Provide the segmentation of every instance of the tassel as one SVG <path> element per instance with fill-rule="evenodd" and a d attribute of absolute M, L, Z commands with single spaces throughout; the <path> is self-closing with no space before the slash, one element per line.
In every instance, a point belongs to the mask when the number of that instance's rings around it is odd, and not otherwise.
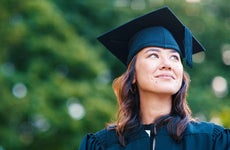
<path fill-rule="evenodd" d="M 185 55 L 184 53 L 186 61 L 186 62 L 189 67 L 192 68 L 192 62 L 193 64 L 192 57 L 192 53 L 193 55 L 192 49 L 193 51 L 192 42 L 192 34 L 188 28 L 186 26 L 185 28 L 185 36 L 184 43 Z"/>

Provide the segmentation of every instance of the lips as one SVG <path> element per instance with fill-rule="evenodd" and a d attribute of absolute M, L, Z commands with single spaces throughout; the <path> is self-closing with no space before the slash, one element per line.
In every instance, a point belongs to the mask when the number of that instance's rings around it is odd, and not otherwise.
<path fill-rule="evenodd" d="M 169 79 L 175 79 L 174 75 L 170 74 L 160 74 L 155 76 L 156 78 Z"/>

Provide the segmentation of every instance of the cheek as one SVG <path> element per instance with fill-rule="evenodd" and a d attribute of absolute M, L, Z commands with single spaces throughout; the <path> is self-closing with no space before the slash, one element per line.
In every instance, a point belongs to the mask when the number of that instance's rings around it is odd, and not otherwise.
<path fill-rule="evenodd" d="M 178 84 L 180 84 L 181 86 L 182 83 L 184 70 L 182 65 L 178 65 L 175 70 L 175 72 L 177 76 L 177 80 Z"/>
<path fill-rule="evenodd" d="M 152 65 L 142 63 L 137 66 L 136 67 L 136 79 L 142 80 L 151 79 L 153 77 L 154 69 L 155 67 Z"/>
<path fill-rule="evenodd" d="M 179 75 L 177 76 L 183 77 L 183 74 L 184 70 L 182 64 L 179 64 L 175 66 L 175 73 Z"/>
<path fill-rule="evenodd" d="M 149 81 L 150 79 L 149 74 L 152 74 L 150 73 L 149 72 L 149 71 L 145 65 L 145 67 L 140 65 L 140 67 L 139 65 L 136 69 L 135 76 L 135 81 L 140 85 L 146 85 Z"/>
<path fill-rule="evenodd" d="M 183 79 L 183 72 L 178 79 L 178 83 L 179 89 L 182 85 Z"/>
<path fill-rule="evenodd" d="M 180 79 L 178 79 L 177 83 L 178 85 L 179 90 L 182 85 L 183 79 L 183 78 L 182 76 Z"/>

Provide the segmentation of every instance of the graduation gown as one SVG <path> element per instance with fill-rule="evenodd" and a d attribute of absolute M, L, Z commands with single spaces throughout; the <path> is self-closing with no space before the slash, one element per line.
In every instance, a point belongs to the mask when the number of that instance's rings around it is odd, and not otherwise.
<path fill-rule="evenodd" d="M 165 126 L 158 130 L 154 137 L 150 136 L 146 131 L 144 127 L 129 135 L 129 133 L 126 133 L 126 146 L 122 147 L 119 143 L 116 133 L 115 129 L 104 129 L 94 134 L 87 134 L 83 139 L 79 148 L 79 150 L 154 150 L 212 150 L 230 150 L 230 130 L 217 125 L 212 123 L 202 122 L 192 122 L 188 124 L 188 125 L 184 133 L 184 137 L 179 143 L 174 141 L 169 135 Z"/>

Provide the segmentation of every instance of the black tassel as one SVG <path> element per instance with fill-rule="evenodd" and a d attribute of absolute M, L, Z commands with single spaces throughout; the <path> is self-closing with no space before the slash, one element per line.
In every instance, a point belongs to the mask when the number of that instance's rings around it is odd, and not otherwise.
<path fill-rule="evenodd" d="M 192 62 L 193 64 L 192 57 L 193 52 L 192 41 L 192 34 L 188 28 L 186 26 L 185 29 L 185 36 L 184 43 L 185 55 L 184 53 L 186 61 L 186 62 L 188 66 L 192 68 Z"/>

